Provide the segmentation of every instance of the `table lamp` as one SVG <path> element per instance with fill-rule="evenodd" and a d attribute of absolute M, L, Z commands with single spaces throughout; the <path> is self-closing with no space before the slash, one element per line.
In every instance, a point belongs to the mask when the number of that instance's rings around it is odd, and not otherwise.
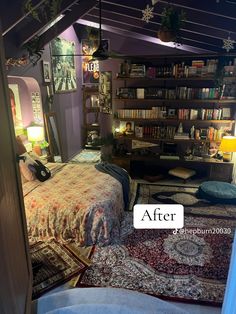
<path fill-rule="evenodd" d="M 36 154 L 40 156 L 42 155 L 41 148 L 39 142 L 44 140 L 44 128 L 40 126 L 32 126 L 27 128 L 27 136 L 29 141 L 32 142 L 33 142 L 33 150 Z"/>
<path fill-rule="evenodd" d="M 219 149 L 223 154 L 223 161 L 228 162 L 230 162 L 232 157 L 232 153 L 235 152 L 236 152 L 236 137 L 234 136 L 224 136 L 221 141 L 221 143 Z"/>

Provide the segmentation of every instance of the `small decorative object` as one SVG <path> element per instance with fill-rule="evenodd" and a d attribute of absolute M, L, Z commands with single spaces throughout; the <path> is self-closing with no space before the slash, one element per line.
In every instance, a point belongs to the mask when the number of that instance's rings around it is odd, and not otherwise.
<path fill-rule="evenodd" d="M 166 42 L 172 42 L 170 41 L 179 42 L 180 40 L 180 33 L 179 35 L 180 30 L 183 25 L 185 18 L 186 20 L 186 15 L 184 11 L 182 11 L 179 13 L 171 6 L 169 6 L 163 9 L 161 21 L 161 26 L 158 32 L 158 36 L 161 41 Z"/>
<path fill-rule="evenodd" d="M 228 162 L 230 162 L 232 157 L 232 153 L 235 152 L 236 152 L 236 137 L 234 136 L 224 136 L 222 139 L 219 149 L 223 152 L 223 161 Z"/>
<path fill-rule="evenodd" d="M 42 63 L 43 80 L 44 83 L 50 83 L 51 81 L 51 70 L 50 63 L 46 61 L 43 60 Z"/>
<path fill-rule="evenodd" d="M 235 41 L 230 38 L 230 33 L 227 39 L 223 39 L 223 44 L 222 48 L 225 49 L 228 53 L 229 51 L 234 49 L 234 45 Z"/>
<path fill-rule="evenodd" d="M 153 12 L 154 7 L 149 7 L 149 6 L 148 4 L 144 10 L 142 10 L 143 17 L 142 15 L 142 20 L 146 22 L 147 23 L 149 23 L 149 20 L 154 17 Z"/>
<path fill-rule="evenodd" d="M 190 130 L 190 138 L 193 139 L 194 139 L 195 129 L 194 125 L 193 125 Z"/>
<path fill-rule="evenodd" d="M 181 122 L 178 127 L 177 133 L 183 133 L 183 126 Z"/>

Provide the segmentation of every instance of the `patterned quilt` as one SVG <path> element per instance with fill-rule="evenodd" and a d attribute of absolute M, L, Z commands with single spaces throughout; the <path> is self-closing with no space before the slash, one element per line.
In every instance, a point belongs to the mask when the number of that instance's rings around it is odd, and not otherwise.
<path fill-rule="evenodd" d="M 34 181 L 23 183 L 24 200 L 26 213 L 28 233 L 30 242 L 34 242 L 54 238 L 60 241 L 76 241 L 80 246 L 96 244 L 104 245 L 109 243 L 119 235 L 120 225 L 124 207 L 122 189 L 121 184 L 115 179 L 109 175 L 101 172 L 95 169 L 94 165 L 82 164 L 57 164 L 54 163 L 46 165 L 51 169 L 52 177 L 44 182 Z"/>

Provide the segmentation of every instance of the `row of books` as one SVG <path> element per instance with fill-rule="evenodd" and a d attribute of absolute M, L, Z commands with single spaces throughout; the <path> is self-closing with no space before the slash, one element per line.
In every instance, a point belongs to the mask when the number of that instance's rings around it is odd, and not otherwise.
<path fill-rule="evenodd" d="M 147 67 L 143 64 L 133 64 L 129 65 L 129 71 L 126 71 L 129 77 L 137 78 L 141 77 L 154 78 L 164 78 L 168 77 L 175 78 L 179 78 L 198 77 L 211 76 L 216 73 L 217 68 L 218 64 L 218 59 L 209 59 L 205 60 L 194 60 L 186 62 L 177 63 L 175 62 L 169 64 L 156 66 L 147 66 Z M 120 72 L 121 76 L 123 75 L 123 71 Z"/>
<path fill-rule="evenodd" d="M 150 109 L 121 109 L 117 110 L 117 114 L 118 118 L 125 119 L 168 119 L 191 120 L 221 120 L 225 119 L 226 120 L 231 118 L 231 112 L 230 108 L 208 109 L 168 109 L 165 107 L 153 107 Z"/>
<path fill-rule="evenodd" d="M 169 88 L 154 87 L 146 88 L 118 88 L 116 91 L 116 95 L 118 98 L 127 99 L 131 98 L 132 99 L 168 99 L 172 100 L 179 99 L 187 100 L 196 99 L 218 99 L 220 95 L 219 88 L 211 88 L 207 87 L 201 88 L 193 88 L 182 86 L 183 87 Z"/>
<path fill-rule="evenodd" d="M 183 120 L 215 120 L 230 119 L 231 113 L 231 112 L 229 108 L 225 109 L 220 108 L 218 109 L 178 109 L 178 119 Z"/>
<path fill-rule="evenodd" d="M 124 118 L 131 119 L 129 118 L 138 119 L 153 119 L 164 118 L 166 114 L 166 107 L 152 107 L 152 109 L 121 109 L 117 110 L 118 118 Z"/>
<path fill-rule="evenodd" d="M 191 131 L 192 127 L 189 132 L 184 132 L 180 133 L 176 132 L 176 127 L 170 126 L 144 126 L 138 125 L 140 126 L 135 126 L 135 136 L 138 138 L 162 139 L 173 139 L 186 140 L 190 139 L 203 140 L 216 141 L 220 141 L 224 135 L 224 132 L 222 128 L 218 129 L 211 127 L 206 128 L 196 129 L 193 135 L 192 136 Z"/>

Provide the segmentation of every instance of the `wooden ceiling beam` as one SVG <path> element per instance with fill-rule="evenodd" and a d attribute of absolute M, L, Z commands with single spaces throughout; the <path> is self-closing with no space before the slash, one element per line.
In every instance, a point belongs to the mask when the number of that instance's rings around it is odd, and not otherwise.
<path fill-rule="evenodd" d="M 228 30 L 220 28 L 211 27 L 210 25 L 202 25 L 198 23 L 188 22 L 186 22 L 183 28 L 183 30 L 204 36 L 206 36 L 222 40 L 228 37 Z M 115 20 L 125 19 L 127 18 L 131 19 L 131 23 L 136 23 L 141 24 L 141 22 L 144 28 L 147 25 L 155 25 L 157 29 L 157 31 L 161 24 L 161 16 L 160 14 L 156 14 L 154 19 L 151 19 L 148 24 L 142 21 L 136 11 L 132 12 L 133 11 L 129 11 L 128 14 L 119 12 L 119 10 L 116 11 L 104 9 L 102 11 L 102 15 L 105 16 L 108 14 Z M 89 12 L 91 14 L 98 15 L 98 10 L 99 9 L 95 8 Z M 236 41 L 236 30 L 230 33 L 232 39 Z"/>
<path fill-rule="evenodd" d="M 128 19 L 131 25 L 135 24 L 136 25 L 141 26 L 144 28 L 149 28 L 150 25 L 154 29 L 158 30 L 161 24 L 161 16 L 160 14 L 160 18 L 153 19 L 148 22 L 150 23 L 146 23 L 142 21 L 139 17 L 132 15 L 124 14 L 117 12 L 103 9 L 102 15 L 104 18 L 109 17 L 113 20 L 119 21 L 123 21 L 128 22 Z M 228 37 L 225 35 L 227 34 L 226 32 L 220 29 L 216 31 L 215 29 L 212 29 L 206 26 L 201 26 L 198 24 L 191 23 L 186 23 L 182 29 L 183 31 L 196 34 L 200 36 L 207 37 L 219 40 L 223 41 L 222 40 Z M 98 16 L 98 12 L 97 8 L 95 8 L 88 13 L 95 16 Z M 236 41 L 236 32 L 232 33 L 234 34 L 231 33 L 231 38 Z"/>
<path fill-rule="evenodd" d="M 172 43 L 165 43 L 161 41 L 153 34 L 157 32 L 147 30 L 149 29 L 142 31 L 144 32 L 140 33 L 140 29 L 132 25 L 131 26 L 127 25 L 121 25 L 121 22 L 120 24 L 115 21 L 111 21 L 108 23 L 102 23 L 102 29 L 112 33 L 115 33 L 121 35 L 125 37 L 130 37 L 139 40 L 139 39 L 145 41 L 160 45 L 191 52 L 192 53 L 212 53 L 216 52 L 212 47 L 198 43 L 198 45 L 202 46 L 203 47 L 194 46 L 192 43 L 192 46 L 188 45 L 185 45 L 177 46 Z M 93 26 L 93 27 L 98 25 L 98 19 L 97 19 L 93 17 L 88 18 L 87 15 L 83 18 L 86 18 L 86 20 L 81 20 L 83 19 L 78 20 L 78 23 L 85 25 Z"/>
<path fill-rule="evenodd" d="M 76 8 L 73 9 L 68 13 L 56 24 L 50 28 L 40 36 L 39 40 L 41 47 L 43 47 L 53 39 L 64 31 L 72 25 L 80 18 L 81 18 L 90 10 L 97 4 L 97 0 L 80 0 L 80 1 Z"/>
<path fill-rule="evenodd" d="M 201 36 L 191 33 L 191 37 L 188 32 L 181 31 L 181 37 L 183 40 L 188 40 L 188 41 L 196 44 L 197 43 L 201 48 L 213 51 L 218 52 L 222 51 L 222 43 L 221 41 L 210 38 L 202 38 Z M 112 18 L 113 17 L 109 18 L 103 16 L 102 23 L 102 24 L 106 23 L 106 25 L 122 28 L 123 28 L 130 31 L 134 30 L 144 35 L 148 35 L 150 36 L 157 37 L 157 30 L 153 29 L 149 26 L 145 28 L 139 25 L 137 25 L 133 23 L 131 24 L 123 20 L 121 21 L 116 20 Z M 98 17 L 94 16 L 89 13 L 84 17 L 91 21 L 96 22 L 98 21 Z"/>
<path fill-rule="evenodd" d="M 59 11 L 54 17 L 50 16 L 50 12 L 47 12 L 45 16 L 40 19 L 40 21 L 37 20 L 32 18 L 28 20 L 24 20 L 24 25 L 20 25 L 16 28 L 15 28 L 17 39 L 17 44 L 18 46 L 22 46 L 36 36 L 37 36 L 38 33 L 42 32 L 43 29 L 48 26 L 62 14 L 66 10 L 77 3 L 79 1 L 77 0 L 64 0 L 61 2 L 61 6 Z"/>
<path fill-rule="evenodd" d="M 236 4 L 226 2 L 222 0 L 218 3 L 215 2 L 214 4 L 210 1 L 183 0 L 168 1 L 166 0 L 159 0 L 155 6 L 155 11 L 160 7 L 165 7 L 169 5 L 172 5 L 186 10 L 190 10 L 198 13 L 199 14 L 203 13 L 204 14 L 213 15 L 218 17 L 222 17 L 235 20 L 236 18 Z M 143 1 L 136 1 L 134 6 L 134 0 L 126 0 L 124 5 L 124 0 L 103 0 L 103 4 L 108 4 L 110 5 L 123 7 L 125 9 L 132 8 L 132 6 L 134 10 L 143 10 L 148 3 L 144 3 Z M 151 5 L 151 3 L 148 4 Z"/>
<path fill-rule="evenodd" d="M 185 6 L 183 7 L 179 6 L 177 1 L 172 4 L 180 9 L 183 8 L 187 15 L 187 18 L 185 23 L 189 28 L 192 25 L 198 26 L 202 28 L 206 27 L 206 32 L 208 28 L 213 30 L 211 31 L 218 31 L 225 32 L 223 37 L 227 39 L 229 31 L 232 35 L 236 33 L 235 26 L 236 17 L 230 17 L 223 15 L 218 15 L 218 16 L 207 11 L 195 9 L 199 3 L 205 1 L 192 1 L 186 0 L 190 7 Z M 115 11 L 121 13 L 127 14 L 133 17 L 135 14 L 141 21 L 142 15 L 142 11 L 145 7 L 145 4 L 138 2 L 135 3 L 135 7 L 132 7 L 133 3 L 130 1 L 126 1 L 126 5 L 123 4 L 124 2 L 120 0 L 115 2 L 103 0 L 103 8 L 111 11 Z M 161 14 L 164 8 L 167 4 L 167 1 L 162 1 L 160 0 L 154 8 L 154 18 L 149 21 L 158 20 L 161 18 Z M 236 13 L 236 4 L 233 7 Z"/>
<path fill-rule="evenodd" d="M 9 3 L 9 0 L 6 1 L 2 0 L 0 2 L 0 12 L 4 12 L 1 14 L 2 34 L 4 36 L 11 30 L 24 20 L 25 18 L 29 17 L 32 11 L 33 10 L 37 10 L 40 6 L 46 2 L 48 0 L 42 0 L 34 4 L 34 1 L 32 1 L 32 10 L 27 12 L 24 12 L 23 8 L 23 4 L 22 1 L 14 1 L 14 11 Z"/>

